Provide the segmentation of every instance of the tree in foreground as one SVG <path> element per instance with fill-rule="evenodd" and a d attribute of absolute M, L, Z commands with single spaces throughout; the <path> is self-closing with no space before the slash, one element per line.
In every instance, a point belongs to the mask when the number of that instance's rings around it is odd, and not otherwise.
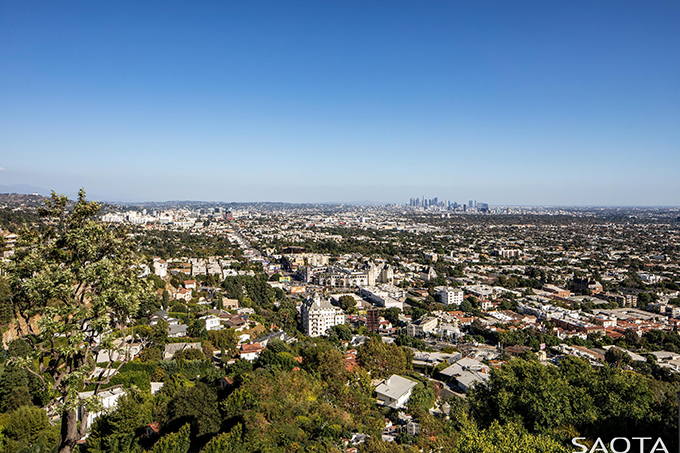
<path fill-rule="evenodd" d="M 110 229 L 93 219 L 100 209 L 99 203 L 85 200 L 85 191 L 80 189 L 76 203 L 69 209 L 68 197 L 54 193 L 39 214 L 47 220 L 47 227 L 41 230 L 24 230 L 20 235 L 14 256 L 6 268 L 9 291 L 9 303 L 14 321 L 11 327 L 17 337 L 25 339 L 30 346 L 30 352 L 14 362 L 38 378 L 49 401 L 58 404 L 62 413 L 59 453 L 69 453 L 87 430 L 86 413 L 99 407 L 97 395 L 106 388 L 114 362 L 108 362 L 103 371 L 93 375 L 98 350 L 104 349 L 118 352 L 118 368 L 129 359 L 129 350 L 123 348 L 115 350 L 113 340 L 118 337 L 124 337 L 136 314 L 141 299 L 151 294 L 145 280 L 138 278 L 139 266 L 131 238 L 121 229 Z M 94 386 L 94 396 L 85 400 L 81 399 L 78 392 L 88 385 Z M 78 427 L 77 410 L 80 405 L 84 407 L 83 423 Z"/>

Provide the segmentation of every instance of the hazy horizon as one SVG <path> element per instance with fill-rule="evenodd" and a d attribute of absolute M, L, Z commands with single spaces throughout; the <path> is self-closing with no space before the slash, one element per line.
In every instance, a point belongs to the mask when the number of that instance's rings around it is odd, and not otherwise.
<path fill-rule="evenodd" d="M 403 204 L 413 197 L 448 199 L 462 204 L 471 199 L 497 206 L 680 206 L 680 56 L 676 48 L 680 38 L 680 4 L 676 2 L 559 3 L 531 2 L 309 2 L 207 3 L 125 2 L 115 3 L 25 1 L 0 6 L 0 186 L 23 184 L 75 195 L 80 187 L 101 200 L 136 202 L 152 200 L 269 200 L 294 203 L 349 202 L 353 200 Z"/>

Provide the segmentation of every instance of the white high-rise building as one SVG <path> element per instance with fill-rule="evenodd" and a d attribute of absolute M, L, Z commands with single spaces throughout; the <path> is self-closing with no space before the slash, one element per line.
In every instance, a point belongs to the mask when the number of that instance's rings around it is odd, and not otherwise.
<path fill-rule="evenodd" d="M 301 312 L 302 326 L 305 333 L 312 337 L 320 336 L 326 334 L 328 329 L 333 326 L 345 323 L 345 315 L 341 308 L 333 306 L 327 299 L 322 299 L 317 296 L 304 301 L 301 307 Z"/>
<path fill-rule="evenodd" d="M 449 287 L 445 287 L 436 287 L 437 294 L 441 303 L 448 305 L 460 305 L 464 298 L 464 292 L 457 288 Z"/>

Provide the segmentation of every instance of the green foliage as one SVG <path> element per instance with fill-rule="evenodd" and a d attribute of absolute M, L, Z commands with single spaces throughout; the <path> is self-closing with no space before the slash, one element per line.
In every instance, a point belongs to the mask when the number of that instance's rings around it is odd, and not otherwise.
<path fill-rule="evenodd" d="M 344 295 L 340 297 L 338 301 L 340 308 L 344 311 L 348 313 L 353 313 L 355 310 L 356 306 L 356 302 L 355 298 L 349 295 Z"/>
<path fill-rule="evenodd" d="M 396 338 L 395 343 L 400 346 L 405 346 L 417 349 L 417 350 L 424 351 L 431 350 L 423 340 L 405 335 L 400 335 Z"/>
<path fill-rule="evenodd" d="M 171 396 L 165 417 L 165 422 L 182 423 L 190 423 L 193 434 L 197 437 L 212 435 L 218 432 L 221 424 L 221 419 L 218 407 L 217 396 L 216 390 L 204 383 L 200 382 L 193 386 L 179 387 Z"/>
<path fill-rule="evenodd" d="M 162 437 L 153 447 L 150 451 L 152 453 L 187 453 L 191 445 L 190 438 L 190 428 L 188 424 L 181 427 L 179 431 Z"/>
<path fill-rule="evenodd" d="M 148 348 L 143 349 L 137 357 L 137 359 L 143 362 L 150 362 L 155 363 L 162 360 L 163 349 L 159 346 L 146 347 Z"/>
<path fill-rule="evenodd" d="M 293 450 L 308 451 L 329 451 L 330 445 L 337 445 L 342 435 L 351 431 L 369 429 L 378 434 L 382 428 L 384 418 L 375 409 L 375 401 L 353 386 L 342 385 L 335 387 L 326 386 L 322 379 L 304 371 L 271 371 L 260 368 L 251 374 L 222 404 L 224 415 L 232 421 L 243 425 L 243 451 L 278 451 L 287 448 Z"/>
<path fill-rule="evenodd" d="M 129 388 L 133 386 L 143 391 L 150 391 L 150 374 L 140 370 L 138 371 L 127 371 L 118 373 L 112 377 L 109 383 L 111 385 L 117 385 L 121 384 L 125 388 Z"/>
<path fill-rule="evenodd" d="M 468 313 L 472 312 L 474 307 L 473 306 L 471 302 L 467 299 L 465 299 L 460 305 L 460 310 L 466 313 Z"/>
<path fill-rule="evenodd" d="M 434 406 L 436 398 L 435 392 L 430 384 L 419 383 L 413 390 L 408 402 L 409 410 L 414 411 L 420 410 L 427 411 Z"/>
<path fill-rule="evenodd" d="M 152 273 L 146 278 L 151 281 L 155 289 L 161 289 L 165 290 L 166 285 L 164 280 L 160 277 L 153 273 Z"/>
<path fill-rule="evenodd" d="M 187 307 L 184 303 L 180 302 L 177 302 L 172 305 L 168 311 L 170 313 L 186 313 L 188 312 Z"/>
<path fill-rule="evenodd" d="M 473 423 L 468 421 L 464 425 L 457 440 L 454 453 L 503 453 L 510 452 L 535 453 L 567 453 L 571 451 L 549 436 L 528 434 L 519 423 L 510 423 L 506 425 L 501 425 L 495 420 L 487 430 L 479 430 Z"/>
<path fill-rule="evenodd" d="M 200 234 L 179 231 L 161 230 L 159 231 L 147 231 L 142 240 L 141 247 L 149 256 L 158 256 L 164 259 L 173 258 L 179 258 L 183 256 L 191 256 L 201 258 L 205 258 L 218 255 L 223 256 L 233 254 L 236 250 L 227 237 L 214 235 Z"/>
<path fill-rule="evenodd" d="M 13 315 L 11 302 L 9 296 L 9 288 L 6 279 L 0 275 L 0 326 L 9 323 L 13 319 Z"/>
<path fill-rule="evenodd" d="M 41 432 L 49 427 L 49 421 L 45 410 L 36 407 L 26 406 L 22 406 L 11 412 L 4 427 L 4 433 L 11 439 L 18 441 L 33 442 Z"/>
<path fill-rule="evenodd" d="M 173 355 L 173 360 L 205 360 L 206 357 L 202 350 L 197 349 L 189 348 L 188 349 L 184 349 L 177 352 Z"/>
<path fill-rule="evenodd" d="M 500 424 L 519 423 L 531 432 L 549 434 L 558 426 L 572 425 L 586 437 L 614 437 L 624 432 L 640 436 L 655 436 L 664 435 L 673 440 L 677 428 L 677 419 L 673 414 L 677 411 L 674 388 L 652 380 L 633 372 L 623 371 L 619 368 L 605 367 L 595 370 L 584 360 L 568 357 L 560 362 L 559 367 L 546 366 L 536 361 L 514 360 L 499 370 L 492 370 L 488 385 L 475 387 L 468 393 L 468 399 L 480 422 L 489 426 L 496 419 Z"/>
<path fill-rule="evenodd" d="M 376 378 L 389 376 L 393 374 L 400 374 L 412 369 L 412 354 L 410 350 L 401 347 L 395 344 L 389 344 L 383 343 L 379 337 L 372 337 L 359 347 L 357 357 L 360 364 Z"/>
<path fill-rule="evenodd" d="M 159 346 L 161 347 L 167 344 L 168 338 L 168 322 L 164 319 L 160 319 L 156 325 L 152 326 L 152 330 L 151 341 L 154 346 Z"/>
<path fill-rule="evenodd" d="M 237 341 L 237 337 L 236 333 L 234 329 L 222 329 L 220 330 L 212 330 L 208 332 L 208 337 L 209 341 L 213 344 L 216 349 L 224 349 L 230 351 L 234 351 L 236 347 Z"/>
<path fill-rule="evenodd" d="M 211 363 L 205 360 L 189 360 L 179 359 L 181 360 L 163 361 L 159 362 L 159 368 L 163 370 L 166 376 L 170 376 L 185 379 L 196 379 L 197 376 L 205 375 L 214 368 Z"/>
<path fill-rule="evenodd" d="M 269 349 L 276 353 L 285 352 L 292 353 L 292 349 L 288 344 L 281 340 L 276 338 L 267 343 L 267 349 Z"/>
<path fill-rule="evenodd" d="M 605 360 L 610 364 L 621 365 L 621 366 L 632 363 L 632 359 L 628 353 L 621 349 L 617 347 L 611 347 L 606 351 L 605 356 Z"/>
<path fill-rule="evenodd" d="M 33 407 L 24 407 L 18 410 L 0 415 L 0 450 L 4 453 L 52 453 L 59 443 L 60 434 L 58 426 L 51 426 L 48 422 L 44 410 Z"/>
<path fill-rule="evenodd" d="M 133 361 L 122 365 L 119 371 L 121 373 L 133 371 L 142 371 L 148 375 L 150 375 L 155 371 L 158 366 L 158 362 L 147 361 L 143 363 L 138 361 Z"/>
<path fill-rule="evenodd" d="M 667 332 L 660 330 L 650 330 L 644 334 L 643 339 L 648 343 L 667 351 L 676 352 L 680 352 L 680 335 L 676 332 Z"/>
<path fill-rule="evenodd" d="M 18 358 L 30 356 L 32 349 L 29 343 L 23 339 L 18 338 L 9 342 L 7 346 L 7 355 L 11 358 Z"/>
<path fill-rule="evenodd" d="M 275 353 L 272 349 L 266 348 L 259 357 L 256 364 L 259 367 L 263 367 L 284 370 L 292 370 L 298 364 L 290 353 L 284 352 Z"/>
<path fill-rule="evenodd" d="M 401 311 L 400 309 L 395 307 L 385 309 L 382 313 L 382 316 L 394 326 L 398 326 L 400 325 L 399 318 L 400 313 L 401 315 Z"/>
<path fill-rule="evenodd" d="M 335 349 L 328 349 L 319 353 L 317 370 L 322 380 L 330 385 L 344 385 L 346 377 L 346 372 L 345 365 L 343 361 L 344 357 L 342 353 Z"/>
<path fill-rule="evenodd" d="M 141 300 L 154 296 L 147 280 L 138 277 L 141 260 L 135 253 L 136 247 L 126 230 L 108 228 L 94 219 L 100 208 L 99 203 L 86 201 L 85 192 L 81 189 L 78 194 L 78 199 L 69 212 L 65 211 L 69 198 L 54 193 L 39 214 L 52 220 L 50 226 L 40 231 L 25 230 L 20 233 L 13 257 L 6 269 L 12 312 L 27 328 L 20 334 L 31 346 L 33 363 L 26 359 L 16 360 L 23 367 L 31 367 L 36 362 L 39 366 L 37 372 L 53 385 L 51 389 L 52 401 L 59 397 L 66 399 L 64 409 L 69 416 L 62 417 L 63 430 L 70 435 L 63 438 L 60 447 L 61 451 L 70 451 L 77 438 L 75 407 L 78 403 L 77 391 L 89 383 L 87 377 L 95 364 L 86 360 L 86 353 L 101 339 L 105 347 L 110 347 L 112 341 L 123 332 L 126 325 L 137 314 Z M 38 330 L 33 327 L 39 315 Z"/>
<path fill-rule="evenodd" d="M 409 445 L 408 442 L 401 445 L 396 442 L 384 442 L 378 437 L 369 437 L 366 441 L 358 446 L 359 453 L 413 453 L 420 452 L 420 449 L 415 445 Z M 400 440 L 404 439 L 403 435 Z"/>
<path fill-rule="evenodd" d="M 238 358 L 234 363 L 230 365 L 229 369 L 229 373 L 235 376 L 239 376 L 243 374 L 247 373 L 253 370 L 253 366 L 251 362 Z"/>
<path fill-rule="evenodd" d="M 44 393 L 40 391 L 41 387 L 40 382 L 37 377 L 15 364 L 9 363 L 0 374 L 0 411 L 5 412 L 11 411 L 25 405 L 40 404 Z"/>
<path fill-rule="evenodd" d="M 229 432 L 220 434 L 212 439 L 201 451 L 201 453 L 239 453 L 243 452 L 243 441 L 242 443 L 243 428 L 241 424 L 236 424 Z"/>
<path fill-rule="evenodd" d="M 152 410 L 153 412 L 151 397 L 135 391 L 129 391 L 119 398 L 116 409 L 99 416 L 93 423 L 88 441 L 88 448 L 91 453 L 121 452 L 134 450 L 145 425 L 153 421 Z"/>
<path fill-rule="evenodd" d="M 203 340 L 208 340 L 208 332 L 205 326 L 205 321 L 200 319 L 195 319 L 189 324 L 188 332 L 191 337 L 196 338 Z"/>
<path fill-rule="evenodd" d="M 347 341 L 351 341 L 353 335 L 351 329 L 347 326 L 343 324 L 339 324 L 341 325 L 336 325 L 331 327 L 328 331 L 328 336 L 335 336 L 342 340 Z"/>
<path fill-rule="evenodd" d="M 230 276 L 225 279 L 222 284 L 225 296 L 234 299 L 238 299 L 242 307 L 250 304 L 243 304 L 249 298 L 258 308 L 273 308 L 272 300 L 274 299 L 274 289 L 266 282 L 266 276 L 262 275 L 262 277 L 238 276 Z"/>

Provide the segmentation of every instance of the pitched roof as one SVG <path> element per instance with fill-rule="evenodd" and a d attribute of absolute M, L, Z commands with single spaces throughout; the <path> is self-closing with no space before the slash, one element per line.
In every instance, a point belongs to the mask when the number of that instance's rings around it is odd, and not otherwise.
<path fill-rule="evenodd" d="M 417 383 L 409 379 L 396 375 L 392 375 L 376 388 L 376 393 L 381 394 L 396 400 L 403 396 L 415 387 Z"/>

